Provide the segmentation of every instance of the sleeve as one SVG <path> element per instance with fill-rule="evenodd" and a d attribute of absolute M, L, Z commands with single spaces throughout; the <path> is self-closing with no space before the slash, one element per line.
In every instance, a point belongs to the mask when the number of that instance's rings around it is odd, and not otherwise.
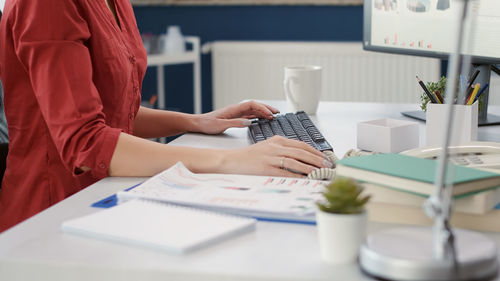
<path fill-rule="evenodd" d="M 84 42 L 92 36 L 77 0 L 65 0 L 23 1 L 17 1 L 16 16 L 12 25 L 16 54 L 30 77 L 33 90 L 53 141 L 65 166 L 76 175 L 82 166 L 89 167 L 93 176 L 99 179 L 107 176 L 110 162 L 121 130 L 106 125 L 100 96 L 92 80 L 92 66 L 90 53 Z"/>

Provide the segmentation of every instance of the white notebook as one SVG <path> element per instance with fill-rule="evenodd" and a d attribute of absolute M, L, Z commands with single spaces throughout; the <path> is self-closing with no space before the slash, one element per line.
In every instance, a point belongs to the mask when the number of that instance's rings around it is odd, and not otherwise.
<path fill-rule="evenodd" d="M 166 250 L 168 252 L 182 254 L 209 245 L 248 231 L 255 229 L 256 219 L 223 214 L 191 208 L 183 207 L 145 200 L 137 199 L 82 217 L 67 221 L 62 224 L 63 232 L 76 234 L 90 237 Z"/>

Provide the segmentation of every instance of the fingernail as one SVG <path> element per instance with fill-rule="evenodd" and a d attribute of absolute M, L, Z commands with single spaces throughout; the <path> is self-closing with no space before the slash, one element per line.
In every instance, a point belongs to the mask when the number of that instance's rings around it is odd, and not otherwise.
<path fill-rule="evenodd" d="M 333 163 L 325 159 L 323 161 L 323 165 L 328 168 L 332 168 L 333 167 Z"/>
<path fill-rule="evenodd" d="M 246 120 L 242 120 L 242 124 L 243 126 L 247 126 L 251 125 L 251 120 L 245 119 Z"/>

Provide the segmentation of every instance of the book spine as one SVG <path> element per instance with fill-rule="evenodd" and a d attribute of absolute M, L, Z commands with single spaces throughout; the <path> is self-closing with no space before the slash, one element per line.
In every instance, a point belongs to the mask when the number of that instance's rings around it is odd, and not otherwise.
<path fill-rule="evenodd" d="M 394 204 L 372 203 L 374 202 L 367 204 L 368 219 L 375 222 L 392 223 L 414 225 L 432 226 L 433 222 L 430 218 L 425 215 L 423 208 L 403 206 Z M 484 215 L 480 215 L 460 213 L 452 213 L 451 224 L 454 227 L 463 228 L 472 230 L 483 231 L 500 232 L 500 224 L 497 222 L 500 221 L 500 210 L 493 210 Z"/>

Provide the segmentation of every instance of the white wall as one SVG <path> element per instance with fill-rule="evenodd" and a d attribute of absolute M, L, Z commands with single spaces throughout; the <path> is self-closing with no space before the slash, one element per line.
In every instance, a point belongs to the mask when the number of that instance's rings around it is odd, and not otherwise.
<path fill-rule="evenodd" d="M 240 102 L 245 99 L 269 100 L 278 99 L 284 99 L 283 86 L 284 66 L 291 65 L 318 65 L 323 67 L 322 95 L 321 100 L 328 101 L 389 102 L 394 103 L 418 103 L 422 90 L 415 79 L 415 75 L 419 75 L 423 81 L 435 81 L 439 79 L 440 71 L 440 60 L 431 58 L 397 55 L 363 51 L 361 42 L 302 42 L 238 41 L 216 41 L 203 46 L 212 50 L 213 100 L 214 108 L 220 108 L 226 105 Z"/>
<path fill-rule="evenodd" d="M 5 0 L 0 0 L 0 9 L 2 12 L 5 4 Z"/>

